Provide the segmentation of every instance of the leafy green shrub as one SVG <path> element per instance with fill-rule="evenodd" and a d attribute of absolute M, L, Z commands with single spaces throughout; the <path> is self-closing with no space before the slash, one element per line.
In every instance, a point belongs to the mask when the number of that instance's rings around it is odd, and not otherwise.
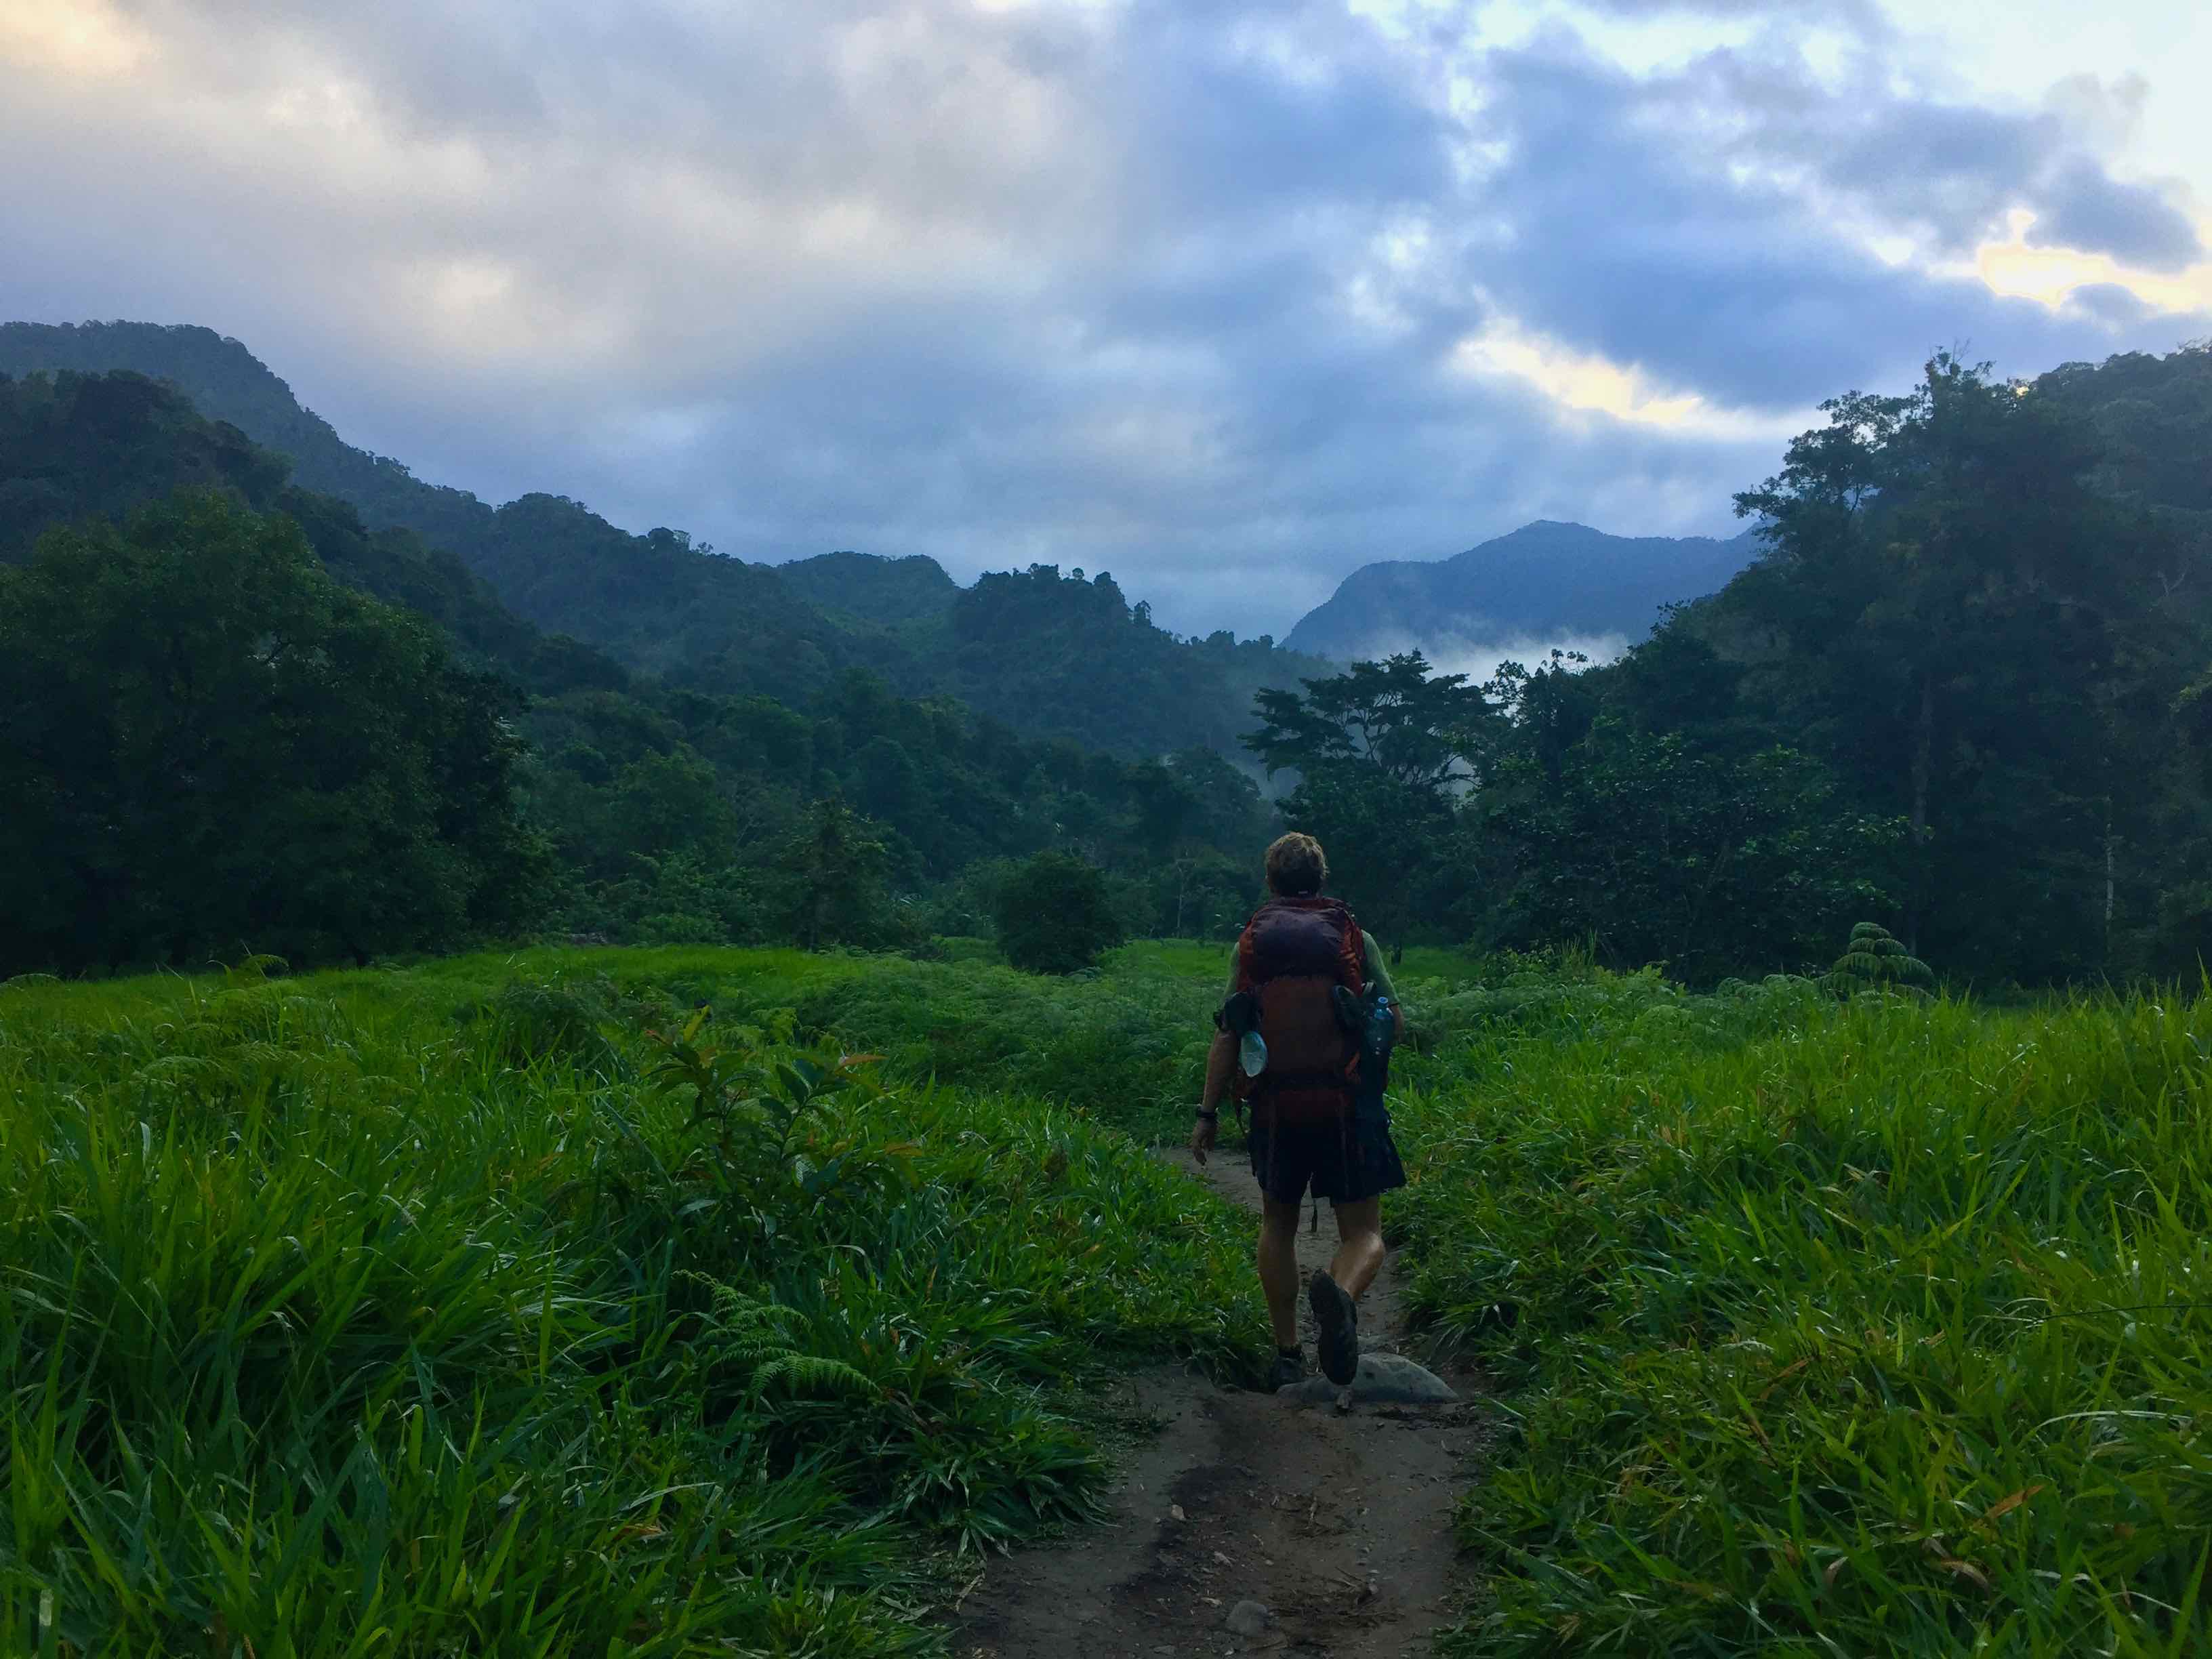
<path fill-rule="evenodd" d="M 511 980 L 490 996 L 459 1010 L 459 1018 L 472 1030 L 479 1052 L 501 1066 L 522 1068 L 552 1059 L 601 1073 L 615 1069 L 618 1055 L 608 1032 L 619 1022 L 613 985 L 602 977 L 578 976 L 544 981 Z"/>
<path fill-rule="evenodd" d="M 1891 991 L 1923 994 L 1932 992 L 1936 978 L 1928 965 L 1910 954 L 1904 945 L 1875 923 L 1862 922 L 1854 926 L 1845 953 L 1832 965 L 1824 982 L 1841 994 L 1849 995 L 1865 991 Z"/>
<path fill-rule="evenodd" d="M 999 945 L 1009 963 L 1031 973 L 1069 974 L 1094 965 L 1102 953 L 1121 940 L 1122 927 L 1105 879 L 1094 866 L 1061 853 L 1040 853 L 1010 873 L 1000 885 L 994 912 Z"/>

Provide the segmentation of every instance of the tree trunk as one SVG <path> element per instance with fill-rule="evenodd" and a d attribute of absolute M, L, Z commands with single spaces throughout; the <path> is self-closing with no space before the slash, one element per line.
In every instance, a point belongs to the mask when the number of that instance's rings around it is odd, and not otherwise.
<path fill-rule="evenodd" d="M 1919 953 L 1919 933 L 1927 885 L 1926 854 L 1935 697 L 1934 677 L 1923 670 L 1911 761 L 1910 824 L 1913 853 L 1912 884 L 1906 919 L 1906 948 L 1916 956 Z"/>

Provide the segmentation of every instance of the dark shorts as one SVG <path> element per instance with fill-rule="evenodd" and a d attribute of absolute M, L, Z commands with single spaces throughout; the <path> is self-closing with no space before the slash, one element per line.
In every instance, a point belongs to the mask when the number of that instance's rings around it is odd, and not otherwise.
<path fill-rule="evenodd" d="M 1357 1107 L 1349 1127 L 1336 1122 L 1296 1127 L 1277 1133 L 1255 1119 L 1248 1134 L 1252 1168 L 1267 1196 L 1280 1203 L 1297 1204 L 1308 1191 L 1337 1203 L 1358 1202 L 1407 1184 L 1406 1172 L 1390 1133 L 1388 1108 L 1378 1103 Z"/>

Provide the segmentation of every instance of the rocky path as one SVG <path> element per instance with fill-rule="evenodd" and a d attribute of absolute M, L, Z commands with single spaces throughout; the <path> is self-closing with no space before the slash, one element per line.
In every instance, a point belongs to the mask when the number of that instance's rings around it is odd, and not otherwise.
<path fill-rule="evenodd" d="M 1161 1370 L 1129 1379 L 1113 1404 L 1124 1415 L 1158 1421 L 1162 1429 L 1132 1454 L 1109 1522 L 1069 1540 L 994 1561 L 954 1617 L 953 1651 L 963 1659 L 1152 1659 L 1153 1656 L 1259 1653 L 1374 1659 L 1428 1654 L 1431 1637 L 1450 1620 L 1456 1570 L 1450 1515 L 1480 1449 L 1478 1420 L 1465 1405 L 1295 1405 L 1264 1394 L 1224 1389 L 1187 1371 Z M 1393 1259 L 1362 1304 L 1363 1348 L 1395 1351 L 1401 1322 Z M 1242 1153 L 1217 1153 L 1203 1170 L 1181 1152 L 1173 1160 L 1257 1215 L 1259 1193 Z M 1319 1233 L 1299 1232 L 1301 1272 L 1326 1265 L 1336 1242 L 1325 1204 Z M 1447 1379 L 1470 1397 L 1474 1379 L 1456 1374 Z M 1302 1332 L 1310 1361 L 1316 1350 L 1310 1328 Z"/>

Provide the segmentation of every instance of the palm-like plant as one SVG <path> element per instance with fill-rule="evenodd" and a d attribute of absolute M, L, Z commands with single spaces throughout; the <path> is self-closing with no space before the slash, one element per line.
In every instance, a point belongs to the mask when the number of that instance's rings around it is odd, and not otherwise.
<path fill-rule="evenodd" d="M 1822 982 L 1844 996 L 1868 990 L 1888 990 L 1927 996 L 1934 991 L 1935 977 L 1931 969 L 1881 927 L 1870 921 L 1855 925 L 1844 953 L 1835 962 Z"/>

